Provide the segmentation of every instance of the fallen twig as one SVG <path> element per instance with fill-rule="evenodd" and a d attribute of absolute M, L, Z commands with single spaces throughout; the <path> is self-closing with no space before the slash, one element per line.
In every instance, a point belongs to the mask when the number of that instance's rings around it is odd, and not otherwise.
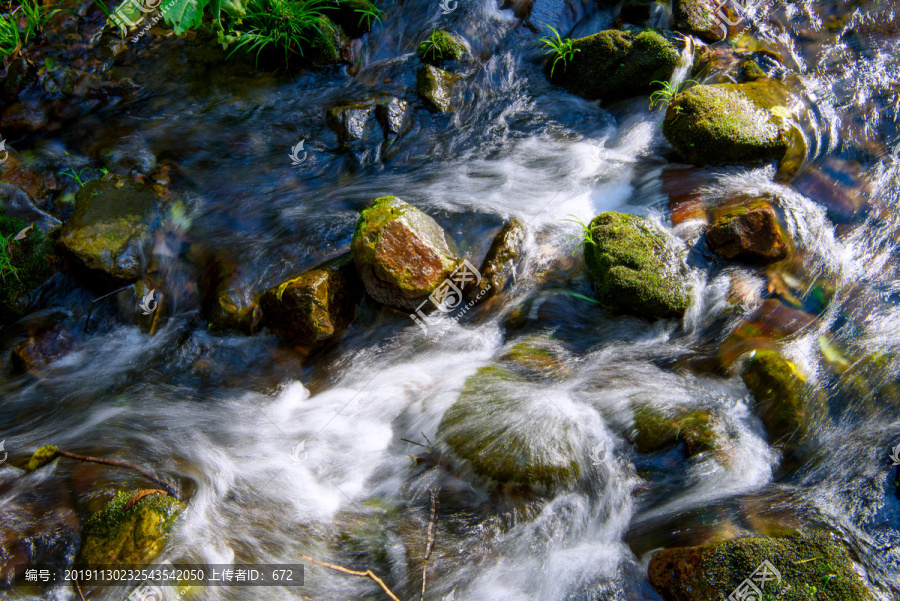
<path fill-rule="evenodd" d="M 83 332 L 87 332 L 89 322 L 95 303 L 103 299 L 118 293 L 128 288 L 133 288 L 133 283 L 123 287 L 106 294 L 95 299 L 91 303 L 90 308 L 86 318 L 84 327 Z"/>
<path fill-rule="evenodd" d="M 430 490 L 431 510 L 426 537 L 427 542 L 425 555 L 423 561 L 422 589 L 420 601 L 424 601 L 426 586 L 426 581 L 427 563 L 432 551 L 436 533 L 437 504 L 435 492 Z"/>
<path fill-rule="evenodd" d="M 311 557 L 301 554 L 300 557 L 312 563 L 351 575 L 362 577 L 367 577 L 375 581 L 390 598 L 394 601 L 400 601 L 398 597 L 391 591 L 381 579 L 370 570 L 362 571 L 353 570 L 340 566 L 316 560 Z"/>

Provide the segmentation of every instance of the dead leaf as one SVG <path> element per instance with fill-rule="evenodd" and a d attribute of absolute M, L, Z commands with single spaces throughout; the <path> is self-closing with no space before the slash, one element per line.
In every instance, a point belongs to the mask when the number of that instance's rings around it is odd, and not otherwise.
<path fill-rule="evenodd" d="M 26 238 L 28 232 L 34 228 L 33 224 L 23 229 L 15 236 L 14 240 L 18 241 Z"/>
<path fill-rule="evenodd" d="M 146 489 L 138 492 L 129 499 L 125 506 L 124 511 L 128 511 L 141 499 L 146 496 L 153 494 L 159 494 L 168 495 L 167 491 L 162 490 L 158 489 Z"/>

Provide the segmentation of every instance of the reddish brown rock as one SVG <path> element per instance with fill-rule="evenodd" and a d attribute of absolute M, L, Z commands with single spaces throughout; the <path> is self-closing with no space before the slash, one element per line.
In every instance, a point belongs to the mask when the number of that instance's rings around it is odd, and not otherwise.
<path fill-rule="evenodd" d="M 781 260 L 787 256 L 789 249 L 788 239 L 773 208 L 767 205 L 762 205 L 749 208 L 738 208 L 717 219 L 711 224 L 706 233 L 706 243 L 714 253 L 726 259 L 765 264 Z"/>

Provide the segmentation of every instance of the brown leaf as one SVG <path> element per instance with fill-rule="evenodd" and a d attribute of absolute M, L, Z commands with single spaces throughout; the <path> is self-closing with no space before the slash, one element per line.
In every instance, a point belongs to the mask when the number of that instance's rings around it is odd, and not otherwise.
<path fill-rule="evenodd" d="M 167 491 L 162 490 L 158 489 L 145 489 L 138 492 L 129 499 L 125 506 L 124 511 L 128 511 L 141 499 L 146 496 L 153 494 L 159 494 L 168 495 Z"/>
<path fill-rule="evenodd" d="M 18 241 L 26 238 L 28 232 L 34 228 L 33 224 L 23 229 L 15 236 L 14 240 Z"/>

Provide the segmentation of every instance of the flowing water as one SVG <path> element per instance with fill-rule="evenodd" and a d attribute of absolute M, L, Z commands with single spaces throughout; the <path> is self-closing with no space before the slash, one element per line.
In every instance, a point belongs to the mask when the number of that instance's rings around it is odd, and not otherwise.
<path fill-rule="evenodd" d="M 166 295 L 165 316 L 151 337 L 145 324 L 125 319 L 134 301 L 130 291 L 95 305 L 90 324 L 74 349 L 37 376 L 6 373 L 0 378 L 0 423 L 9 456 L 26 457 L 42 444 L 145 465 L 178 482 L 190 504 L 164 554 L 171 561 L 296 563 L 300 554 L 380 574 L 401 599 L 418 599 L 433 493 L 438 502 L 436 542 L 428 568 L 426 599 L 545 601 L 660 599 L 646 578 L 650 550 L 699 542 L 715 530 L 756 531 L 769 522 L 829 525 L 847 541 L 872 589 L 883 599 L 900 599 L 900 503 L 894 495 L 888 450 L 900 441 L 900 415 L 844 392 L 819 349 L 824 334 L 851 355 L 885 357 L 878 385 L 896 381 L 900 300 L 897 249 L 900 159 L 889 156 L 899 137 L 900 19 L 893 1 L 792 1 L 754 10 L 755 34 L 801 74 L 797 86 L 810 111 L 803 128 L 809 150 L 802 169 L 834 165 L 834 159 L 859 161 L 863 169 L 852 177 L 840 172 L 824 187 L 801 188 L 769 168 L 709 170 L 702 188 L 705 199 L 736 193 L 775 193 L 801 254 L 791 286 L 813 325 L 785 341 L 785 352 L 808 378 L 830 394 L 830 418 L 805 462 L 789 466 L 769 444 L 741 377 L 694 369 L 741 319 L 726 302 L 731 276 L 740 271 L 757 289 L 766 286 L 752 270 L 717 263 L 702 247 L 698 222 L 671 219 L 666 186 L 678 161 L 660 132 L 664 111 L 650 111 L 645 97 L 611 103 L 587 102 L 550 85 L 541 72 L 535 34 L 493 0 L 472 0 L 445 17 L 434 1 L 409 0 L 387 7 L 383 25 L 355 43 L 354 66 L 276 76 L 226 62 L 197 43 L 155 50 L 133 44 L 119 70 L 145 87 L 137 101 L 89 114 L 34 143 L 45 155 L 83 149 L 138 131 L 159 158 L 178 166 L 172 184 L 184 211 L 158 267 Z M 346 250 L 360 209 L 381 195 L 397 195 L 435 217 L 477 266 L 501 223 L 514 216 L 529 226 L 525 258 L 509 291 L 458 322 L 424 333 L 406 316 L 365 300 L 356 320 L 338 341 L 312 353 L 290 348 L 265 330 L 252 336 L 209 332 L 199 315 L 202 271 L 192 257 L 224 255 L 267 287 Z M 525 430 L 538 441 L 551 424 L 568 423 L 585 486 L 550 496 L 498 491 L 460 475 L 426 448 L 468 377 L 520 340 L 549 333 L 565 352 L 562 375 L 551 382 L 515 384 L 533 409 Z M 614 316 L 577 295 L 591 296 L 567 215 L 584 221 L 611 209 L 646 216 L 694 249 L 686 255 L 695 302 L 682 323 Z M 92 490 L 134 484 L 134 475 L 109 468 L 90 470 L 63 461 L 27 476 L 9 465 L 0 471 L 0 506 L 21 531 L 54 525 L 53 507 L 70 503 L 58 482 L 80 481 L 79 516 L 87 515 Z M 728 444 L 723 457 L 707 453 L 685 460 L 678 450 L 641 456 L 623 437 L 633 397 L 671 408 L 681 404 L 711 409 L 722 419 Z M 470 40 L 475 58 L 458 111 L 449 116 L 427 112 L 414 97 L 415 45 L 436 26 L 454 29 Z M 323 119 L 327 107 L 387 93 L 412 103 L 411 130 L 386 147 L 366 142 L 344 150 Z M 201 589 L 197 599 L 315 599 L 345 601 L 383 598 L 373 582 L 308 564 L 304 588 Z M 53 323 L 80 333 L 95 294 L 60 276 L 41 298 L 40 309 L 3 333 L 7 345 L 29 325 Z M 577 38 L 613 26 L 613 11 L 588 3 L 535 0 L 529 22 Z M 835 219 L 824 198 L 841 183 L 861 209 L 848 220 Z M 69 587 L 46 592 L 0 591 L 8 599 L 77 598 Z M 298 168 L 284 155 L 302 139 L 309 156 Z M 93 598 L 122 599 L 123 590 L 105 590 Z M 820 290 L 827 289 L 831 302 L 816 304 Z"/>

